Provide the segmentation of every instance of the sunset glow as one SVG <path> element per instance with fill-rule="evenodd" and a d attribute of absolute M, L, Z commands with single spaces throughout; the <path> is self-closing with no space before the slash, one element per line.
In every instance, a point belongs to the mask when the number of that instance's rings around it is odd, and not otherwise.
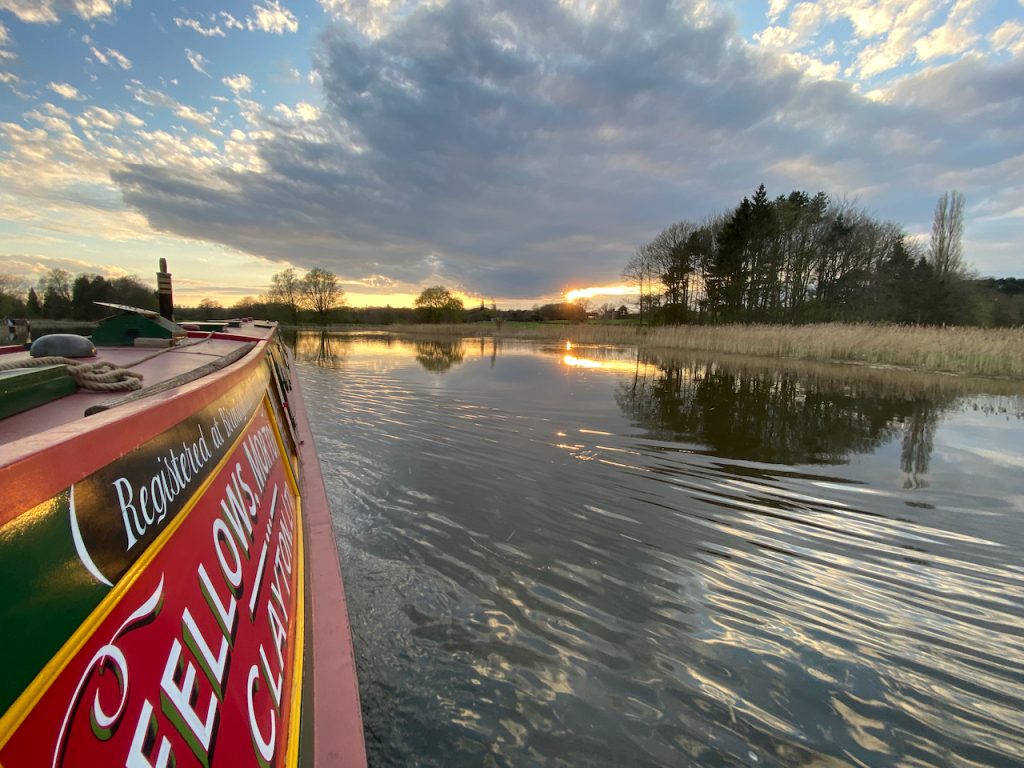
<path fill-rule="evenodd" d="M 566 300 L 573 303 L 579 299 L 587 299 L 599 296 L 630 296 L 639 294 L 639 287 L 630 285 L 614 285 L 610 286 L 597 286 L 570 290 L 565 293 Z"/>

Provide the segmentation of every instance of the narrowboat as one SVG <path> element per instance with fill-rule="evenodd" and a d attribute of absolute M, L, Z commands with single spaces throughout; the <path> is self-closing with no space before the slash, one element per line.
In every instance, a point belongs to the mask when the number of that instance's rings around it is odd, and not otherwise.
<path fill-rule="evenodd" d="M 276 324 L 246 320 L 190 329 L 170 321 L 168 284 L 162 315 L 120 306 L 93 334 L 96 356 L 71 359 L 35 356 L 23 346 L 2 348 L 0 356 L 0 526 L 0 653 L 0 768 L 31 766 L 363 766 L 366 761 L 355 667 L 343 584 L 327 498 L 301 392 Z"/>

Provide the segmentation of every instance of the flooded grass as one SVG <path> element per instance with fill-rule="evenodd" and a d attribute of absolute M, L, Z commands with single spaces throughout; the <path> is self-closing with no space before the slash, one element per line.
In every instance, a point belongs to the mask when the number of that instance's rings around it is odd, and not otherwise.
<path fill-rule="evenodd" d="M 464 325 L 397 325 L 390 328 L 395 334 L 471 336 L 498 336 L 511 339 L 566 340 L 579 343 L 636 345 L 650 351 L 690 350 L 766 357 L 904 367 L 915 370 L 987 377 L 1024 379 L 1024 328 L 994 329 L 855 324 L 687 326 L 671 326 L 651 328 L 593 323 L 579 325 L 505 322 L 501 326 L 491 323 Z"/>

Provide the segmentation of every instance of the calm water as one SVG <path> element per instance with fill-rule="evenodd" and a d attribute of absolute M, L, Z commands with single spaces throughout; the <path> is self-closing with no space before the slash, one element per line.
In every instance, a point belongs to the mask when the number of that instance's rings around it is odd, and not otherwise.
<path fill-rule="evenodd" d="M 1024 398 L 1001 384 L 973 386 L 953 379 L 809 366 L 777 370 L 752 363 L 687 359 L 671 363 L 640 359 L 632 350 L 482 342 L 450 343 L 309 335 L 299 338 L 300 370 L 327 482 L 349 598 L 370 759 L 376 766 L 686 766 L 960 766 L 1024 764 Z"/>

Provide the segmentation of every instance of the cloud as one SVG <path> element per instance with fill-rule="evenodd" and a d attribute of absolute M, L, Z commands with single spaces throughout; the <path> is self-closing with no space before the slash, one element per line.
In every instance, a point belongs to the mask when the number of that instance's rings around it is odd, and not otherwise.
<path fill-rule="evenodd" d="M 112 48 L 107 48 L 105 53 L 94 46 L 90 46 L 90 51 L 95 58 L 103 65 L 111 66 L 115 65 L 126 71 L 132 69 L 132 62 L 124 55 Z"/>
<path fill-rule="evenodd" d="M 991 46 L 998 51 L 1008 51 L 1019 56 L 1024 50 L 1024 25 L 1020 22 L 1011 20 L 1005 22 L 992 32 L 989 38 Z"/>
<path fill-rule="evenodd" d="M 225 25 L 228 29 L 235 29 L 242 30 L 246 29 L 246 25 L 227 12 L 222 11 L 217 14 L 223 21 Z"/>
<path fill-rule="evenodd" d="M 36 278 L 42 277 L 52 269 L 59 268 L 74 274 L 96 274 L 111 278 L 125 277 L 130 273 L 119 267 L 92 262 L 85 260 L 40 254 L 12 253 L 3 253 L 2 258 L 5 268 L 16 274 L 26 276 L 29 282 L 34 283 Z"/>
<path fill-rule="evenodd" d="M 237 94 L 251 91 L 252 87 L 252 81 L 247 75 L 241 74 L 222 78 L 222 82 L 237 95 Z"/>
<path fill-rule="evenodd" d="M 97 128 L 108 131 L 113 131 L 121 122 L 123 118 L 120 114 L 112 112 L 103 108 L 94 106 L 89 108 L 78 117 L 75 122 L 85 129 Z"/>
<path fill-rule="evenodd" d="M 250 30 L 257 30 L 280 35 L 286 32 L 295 33 L 298 28 L 298 21 L 292 12 L 275 0 L 266 0 L 266 5 L 253 5 L 253 11 L 256 17 L 247 19 L 247 25 Z"/>
<path fill-rule="evenodd" d="M 834 61 L 835 41 L 831 39 L 821 40 L 822 35 L 844 34 L 845 27 L 850 30 L 841 42 L 844 54 L 852 58 L 836 74 L 861 85 L 904 75 L 906 68 L 944 58 L 962 56 L 972 51 L 980 38 L 975 29 L 980 15 L 978 0 L 958 0 L 954 2 L 927 2 L 923 0 L 805 0 L 794 4 L 772 1 L 768 17 L 770 25 L 752 35 L 752 41 L 765 48 L 801 54 L 789 60 L 798 67 L 802 63 L 822 65 L 828 57 Z M 816 76 L 824 74 L 819 66 Z"/>
<path fill-rule="evenodd" d="M 178 28 L 189 28 L 205 37 L 225 37 L 226 35 L 222 28 L 216 25 L 208 27 L 204 27 L 201 22 L 195 19 L 175 17 L 173 20 Z"/>
<path fill-rule="evenodd" d="M 128 87 L 136 101 L 151 106 L 163 107 L 169 109 L 177 116 L 195 123 L 203 127 L 210 127 L 213 122 L 213 118 L 188 105 L 183 104 L 177 100 L 160 91 L 144 87 L 135 80 Z"/>
<path fill-rule="evenodd" d="M 314 122 L 320 119 L 321 115 L 321 111 L 315 106 L 306 102 L 299 102 L 294 109 L 283 104 L 279 104 L 274 107 L 274 111 L 288 121 L 294 123 L 303 123 Z"/>
<path fill-rule="evenodd" d="M 371 39 L 378 39 L 389 33 L 400 20 L 419 8 L 428 9 L 443 5 L 445 0 L 320 0 L 320 4 L 330 16 L 351 26 L 362 35 Z"/>
<path fill-rule="evenodd" d="M 145 125 L 145 121 L 138 117 L 132 113 L 123 110 L 120 114 L 123 120 L 132 127 L 137 128 L 141 127 Z"/>
<path fill-rule="evenodd" d="M 187 60 L 194 70 L 209 77 L 211 77 L 205 68 L 207 65 L 207 61 L 203 55 L 186 47 L 185 52 Z"/>
<path fill-rule="evenodd" d="M 280 35 L 286 32 L 296 32 L 298 28 L 298 20 L 291 11 L 284 7 L 276 0 L 266 0 L 264 5 L 255 4 L 252 8 L 253 16 L 246 17 L 244 23 L 229 13 L 224 11 L 209 14 L 206 25 L 198 19 L 177 17 L 173 19 L 178 28 L 189 28 L 205 37 L 226 37 L 225 28 L 239 30 L 260 31 Z"/>
<path fill-rule="evenodd" d="M 84 98 L 75 87 L 67 83 L 62 83 L 50 82 L 47 86 L 50 90 L 56 93 L 66 99 L 71 100 L 82 100 Z"/>
<path fill-rule="evenodd" d="M 407 285 L 429 273 L 445 283 L 484 295 L 531 297 L 553 294 L 583 274 L 592 282 L 614 282 L 629 253 L 667 224 L 684 217 L 697 220 L 732 205 L 763 180 L 775 195 L 795 188 L 861 195 L 861 202 L 883 216 L 926 229 L 936 197 L 947 180 L 964 180 L 968 199 L 980 203 L 997 185 L 971 173 L 978 167 L 992 170 L 1023 153 L 1018 96 L 1024 61 L 994 62 L 968 57 L 894 86 L 889 102 L 871 102 L 846 83 L 806 78 L 787 55 L 743 44 L 729 15 L 692 17 L 654 0 L 579 7 L 454 0 L 389 19 L 379 38 L 342 18 L 320 39 L 314 64 L 323 88 L 323 105 L 280 105 L 267 112 L 242 97 L 235 100 L 249 125 L 223 142 L 231 161 L 127 162 L 112 173 L 127 203 L 145 215 L 154 228 L 306 267 L 325 265 L 352 281 L 376 275 Z M 1008 180 L 1007 199 L 1024 194 L 1024 177 L 1001 172 L 992 179 Z M 861 22 L 866 31 L 892 22 L 881 17 Z"/>
<path fill-rule="evenodd" d="M 111 48 L 107 48 L 106 51 L 108 55 L 121 69 L 126 71 L 132 69 L 132 62 L 125 56 L 116 50 Z"/>
<path fill-rule="evenodd" d="M 275 64 L 276 72 L 272 77 L 275 82 L 296 83 L 301 82 L 303 78 L 301 72 L 287 61 L 277 61 Z"/>
<path fill-rule="evenodd" d="M 113 15 L 118 5 L 131 5 L 129 0 L 0 0 L 0 9 L 10 11 L 23 23 L 40 23 L 49 24 L 58 22 L 61 14 L 69 11 L 85 20 L 105 18 Z"/>

